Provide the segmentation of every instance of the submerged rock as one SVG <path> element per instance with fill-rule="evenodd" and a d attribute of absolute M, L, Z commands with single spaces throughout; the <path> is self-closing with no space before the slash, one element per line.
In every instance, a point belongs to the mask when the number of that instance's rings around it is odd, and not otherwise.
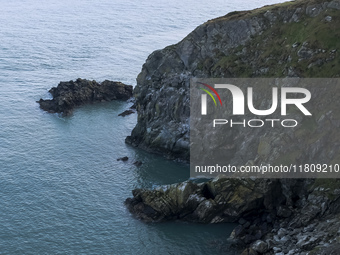
<path fill-rule="evenodd" d="M 126 156 L 120 158 L 118 158 L 117 161 L 128 161 L 129 158 Z"/>
<path fill-rule="evenodd" d="M 115 82 L 106 80 L 101 83 L 94 81 L 83 79 L 78 78 L 76 81 L 60 82 L 58 86 L 54 87 L 49 90 L 53 98 L 54 99 L 46 99 L 48 100 L 41 99 L 37 101 L 40 105 L 40 108 L 46 111 L 53 113 L 63 113 L 66 115 L 72 111 L 74 107 L 89 103 L 117 100 L 128 100 L 132 95 L 133 87 L 130 85 L 126 85 L 120 82 Z"/>
<path fill-rule="evenodd" d="M 125 117 L 125 116 L 135 113 L 135 111 L 131 110 L 125 110 L 125 111 L 117 115 L 120 116 Z"/>
<path fill-rule="evenodd" d="M 142 165 L 143 163 L 140 161 L 135 161 L 133 164 L 138 167 Z"/>

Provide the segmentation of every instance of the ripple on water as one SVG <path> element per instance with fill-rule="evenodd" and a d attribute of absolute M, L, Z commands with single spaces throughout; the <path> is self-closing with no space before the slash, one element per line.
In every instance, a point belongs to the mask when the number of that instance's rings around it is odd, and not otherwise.
<path fill-rule="evenodd" d="M 150 188 L 155 185 L 172 183 L 186 180 L 189 176 L 188 167 L 133 148 L 124 143 L 124 138 L 129 135 L 137 120 L 135 113 L 124 118 L 116 116 L 128 108 L 129 104 L 122 102 L 113 102 L 79 107 L 69 118 L 41 111 L 35 101 L 48 96 L 47 91 L 61 81 L 73 80 L 79 77 L 101 81 L 105 79 L 116 80 L 135 85 L 135 79 L 148 55 L 153 51 L 177 42 L 194 28 L 208 19 L 223 15 L 230 11 L 256 7 L 276 1 L 229 1 L 217 0 L 212 3 L 201 1 L 117 1 L 71 1 L 38 2 L 31 0 L 1 2 L 0 29 L 0 219 L 0 251 L 5 254 L 179 254 L 217 254 L 223 252 L 225 240 L 231 230 L 232 225 L 201 225 L 175 222 L 160 224 L 145 224 L 133 218 L 123 204 L 125 199 L 131 195 L 131 190 L 137 187 Z M 129 162 L 116 161 L 121 156 L 129 156 Z M 139 168 L 132 164 L 136 160 L 144 162 Z"/>

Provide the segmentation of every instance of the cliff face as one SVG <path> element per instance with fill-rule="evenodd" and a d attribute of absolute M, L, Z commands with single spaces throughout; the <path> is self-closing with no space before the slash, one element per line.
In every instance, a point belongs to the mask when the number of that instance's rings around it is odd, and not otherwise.
<path fill-rule="evenodd" d="M 314 0 L 310 1 L 302 0 L 265 7 L 251 11 L 235 12 L 207 22 L 198 27 L 179 43 L 154 52 L 149 56 L 138 77 L 134 95 L 137 101 L 138 122 L 127 142 L 145 149 L 172 157 L 189 160 L 189 83 L 191 77 L 209 78 L 272 77 L 291 77 L 322 78 L 339 77 L 340 71 L 340 1 Z M 255 180 L 215 179 L 203 184 L 197 184 L 188 182 L 160 187 L 153 190 L 133 190 L 133 197 L 125 200 L 129 210 L 143 220 L 152 221 L 179 219 L 200 222 L 239 222 L 231 236 L 249 247 L 241 254 L 308 254 L 338 254 L 339 244 L 340 195 L 338 179 L 299 179 Z M 300 157 L 339 163 L 339 112 L 340 107 L 327 108 L 331 103 L 338 102 L 339 89 L 334 89 L 320 107 L 313 108 L 313 118 L 309 121 L 302 121 L 302 131 L 294 134 L 285 133 L 277 139 L 279 134 L 275 133 L 254 133 L 258 140 L 253 139 L 251 150 L 267 163 L 290 163 Z M 236 165 L 239 163 L 237 155 L 246 155 L 249 146 L 235 148 L 236 153 L 227 158 Z M 238 142 L 249 141 L 251 137 L 249 133 L 245 132 L 237 135 Z M 275 155 L 283 156 L 275 160 L 270 156 Z M 270 141 L 279 141 L 279 145 L 274 143 Z M 306 149 L 305 144 L 312 145 Z M 287 152 L 280 148 L 288 148 Z"/>
<path fill-rule="evenodd" d="M 148 57 L 137 79 L 137 85 L 134 91 L 134 95 L 137 101 L 138 122 L 127 142 L 145 149 L 172 157 L 180 158 L 185 160 L 189 160 L 189 82 L 191 77 L 329 77 L 339 77 L 339 69 L 340 61 L 338 56 L 340 47 L 340 1 L 307 1 L 303 0 L 264 7 L 251 11 L 229 13 L 228 15 L 207 22 L 198 27 L 179 43 L 154 52 Z"/>

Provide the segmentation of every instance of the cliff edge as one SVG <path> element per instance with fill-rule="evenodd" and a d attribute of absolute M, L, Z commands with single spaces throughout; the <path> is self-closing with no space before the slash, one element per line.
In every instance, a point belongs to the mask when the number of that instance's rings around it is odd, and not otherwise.
<path fill-rule="evenodd" d="M 189 161 L 189 85 L 191 77 L 206 78 L 276 77 L 334 78 L 340 76 L 340 1 L 302 0 L 268 6 L 250 11 L 234 12 L 207 22 L 198 27 L 180 42 L 152 53 L 146 61 L 137 79 L 137 85 L 134 92 L 138 114 L 138 123 L 126 141 L 135 146 L 173 158 Z M 160 221 L 177 219 L 204 223 L 231 222 L 239 222 L 231 237 L 241 243 L 244 254 L 339 254 L 340 240 L 339 233 L 340 205 L 339 179 L 294 179 L 250 180 L 218 178 L 201 184 L 187 182 L 159 187 L 152 190 L 137 189 L 133 191 L 133 197 L 126 200 L 126 205 L 133 214 L 146 221 Z M 340 149 L 339 130 L 340 124 L 338 107 L 325 111 L 330 103 L 339 102 L 339 89 L 334 89 L 328 103 L 324 101 L 322 111 L 315 108 L 311 121 L 302 121 L 303 132 L 284 134 L 278 138 L 276 133 L 257 133 L 250 149 L 257 155 L 248 155 L 249 147 L 236 147 L 227 160 L 237 165 L 239 156 L 246 156 L 251 159 L 257 157 L 267 163 L 273 163 L 272 154 L 280 155 L 279 162 L 288 162 L 297 161 L 302 158 L 339 162 Z M 247 132 L 238 134 L 231 144 L 238 144 L 252 139 Z M 273 151 L 274 146 L 280 150 Z M 287 152 L 281 148 L 288 148 Z"/>
<path fill-rule="evenodd" d="M 340 47 L 340 1 L 301 0 L 268 6 L 250 11 L 233 12 L 219 18 L 208 21 L 198 27 L 180 42 L 176 44 L 154 52 L 148 57 L 137 79 L 137 85 L 134 91 L 138 114 L 138 122 L 131 135 L 127 137 L 126 142 L 147 150 L 165 155 L 170 158 L 178 158 L 189 161 L 189 83 L 191 77 L 205 78 L 224 77 L 310 77 L 339 77 L 339 69 L 340 61 L 338 56 Z"/>

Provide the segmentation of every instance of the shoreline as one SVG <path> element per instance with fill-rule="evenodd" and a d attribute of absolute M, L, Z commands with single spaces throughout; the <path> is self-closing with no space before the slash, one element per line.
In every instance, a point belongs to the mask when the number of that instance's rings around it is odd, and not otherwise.
<path fill-rule="evenodd" d="M 339 248 L 340 210 L 340 190 L 333 187 L 340 187 L 340 179 L 317 181 L 311 180 L 307 183 L 300 179 L 286 179 L 280 180 L 258 179 L 254 181 L 247 179 L 226 179 L 222 177 L 198 184 L 193 183 L 189 181 L 181 183 L 161 186 L 151 190 L 139 189 L 133 190 L 133 198 L 126 199 L 125 204 L 131 213 L 144 222 L 160 222 L 177 220 L 208 224 L 229 223 L 239 223 L 228 239 L 234 249 L 240 249 L 245 252 L 257 252 L 257 254 L 293 254 L 327 254 L 331 254 Z M 320 250 L 326 253 L 316 253 Z"/>
<path fill-rule="evenodd" d="M 340 25 L 340 2 L 317 0 L 312 1 L 302 0 L 272 5 L 250 11 L 234 12 L 207 22 L 199 26 L 178 43 L 153 52 L 146 61 L 137 79 L 137 85 L 134 90 L 139 121 L 126 142 L 147 151 L 155 152 L 169 158 L 189 159 L 190 138 L 189 134 L 190 100 L 189 96 L 190 78 L 222 77 L 226 78 L 245 77 L 278 77 L 338 78 L 339 56 L 340 44 L 337 36 Z M 126 200 L 126 204 L 129 210 L 141 220 L 154 222 L 172 220 L 184 220 L 204 223 L 239 222 L 232 235 L 233 240 L 244 249 L 241 255 L 252 254 L 302 255 L 309 254 L 331 254 L 340 248 L 339 232 L 340 206 L 340 184 L 338 179 L 263 179 L 259 180 L 241 179 L 215 179 L 200 185 L 188 182 L 163 186 L 151 190 L 137 189 L 133 190 L 133 197 Z M 312 120 L 301 119 L 302 128 L 298 131 L 280 132 L 266 127 L 259 131 L 229 132 L 226 136 L 231 145 L 225 160 L 233 165 L 239 165 L 241 159 L 245 158 L 256 164 L 279 162 L 307 162 L 311 161 L 332 162 L 338 160 L 339 117 L 335 106 L 328 109 L 329 103 L 321 99 L 313 112 Z M 331 88 L 328 92 L 332 95 L 338 95 L 337 88 Z M 331 101 L 338 101 L 335 96 Z M 260 97 L 265 94 L 261 90 Z M 317 94 L 317 89 L 312 93 Z"/>

